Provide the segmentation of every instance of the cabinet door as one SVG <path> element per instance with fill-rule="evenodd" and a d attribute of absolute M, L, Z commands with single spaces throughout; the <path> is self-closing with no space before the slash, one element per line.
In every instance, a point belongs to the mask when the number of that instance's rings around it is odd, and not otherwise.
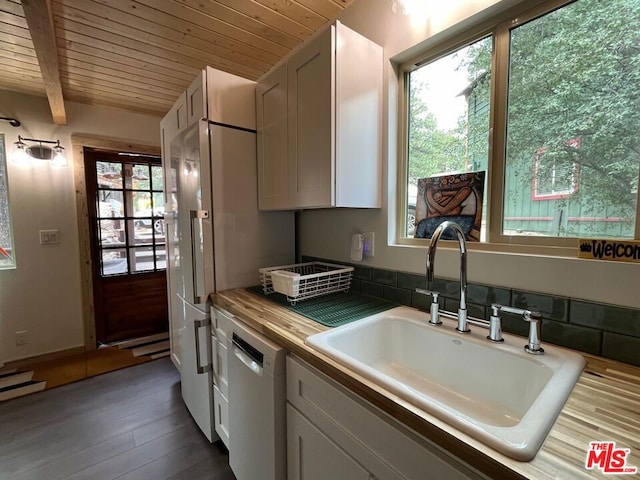
<path fill-rule="evenodd" d="M 209 441 L 215 441 L 213 406 L 212 380 L 210 371 L 211 363 L 211 340 L 210 325 L 208 321 L 207 314 L 187 302 L 182 302 L 185 313 L 185 323 L 184 330 L 181 336 L 181 343 L 183 358 L 181 372 L 181 387 L 182 397 L 192 417 Z M 197 367 L 205 367 L 203 371 Z"/>
<path fill-rule="evenodd" d="M 341 449 L 290 405 L 287 405 L 287 468 L 288 480 L 370 480 L 375 478 L 350 456 Z"/>
<path fill-rule="evenodd" d="M 180 349 L 180 335 L 184 327 L 184 312 L 176 297 L 179 290 L 175 273 L 177 262 L 177 234 L 173 211 L 175 195 L 177 191 L 176 178 L 177 159 L 172 157 L 171 144 L 173 140 L 186 126 L 186 95 L 183 93 L 174 104 L 171 109 L 160 122 L 161 132 L 162 165 L 164 178 L 165 212 L 164 216 L 167 257 L 167 292 L 169 315 L 170 349 L 172 361 L 178 370 L 181 370 L 182 355 Z"/>
<path fill-rule="evenodd" d="M 287 69 L 286 62 L 274 70 L 259 83 L 256 88 L 257 140 L 259 210 L 271 210 L 286 209 L 290 207 L 287 149 Z"/>
<path fill-rule="evenodd" d="M 228 360 L 227 347 L 217 339 L 212 338 L 212 348 L 213 376 L 214 382 L 225 397 L 228 396 Z"/>
<path fill-rule="evenodd" d="M 229 404 L 227 399 L 217 387 L 213 387 L 214 405 L 215 431 L 223 442 L 226 447 L 229 448 Z"/>
<path fill-rule="evenodd" d="M 340 207 L 377 208 L 381 207 L 381 164 L 383 65 L 383 48 L 337 21 L 336 22 L 336 43 L 339 47 L 336 52 L 336 133 L 335 174 L 336 181 L 335 206 Z"/>
<path fill-rule="evenodd" d="M 334 126 L 335 100 L 335 61 L 334 48 L 335 26 L 332 26 L 291 57 L 287 64 L 288 113 L 288 127 L 289 185 L 293 206 L 297 208 L 312 207 L 327 207 L 335 204 L 334 174 L 335 132 Z"/>
<path fill-rule="evenodd" d="M 183 92 L 176 100 L 171 108 L 161 121 L 161 129 L 165 134 L 167 145 L 180 132 L 186 128 L 187 124 L 187 108 L 186 93 Z M 163 141 L 162 148 L 163 154 L 168 151 L 166 148 L 165 141 Z"/>
<path fill-rule="evenodd" d="M 425 438 L 421 438 L 396 420 L 373 407 L 367 402 L 300 360 L 289 356 L 287 360 L 287 403 L 298 411 L 336 445 L 372 473 L 375 478 L 390 480 L 410 479 L 431 480 L 480 480 L 489 478 L 472 469 L 462 461 Z"/>
<path fill-rule="evenodd" d="M 186 94 L 187 125 L 191 125 L 202 119 L 207 119 L 206 90 L 206 79 L 205 70 L 202 70 L 187 89 Z"/>

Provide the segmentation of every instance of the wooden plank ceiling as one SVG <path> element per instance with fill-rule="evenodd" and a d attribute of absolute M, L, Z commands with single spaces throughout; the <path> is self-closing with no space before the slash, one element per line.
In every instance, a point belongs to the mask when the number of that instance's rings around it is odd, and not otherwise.
<path fill-rule="evenodd" d="M 56 103 L 61 99 L 89 104 L 103 105 L 162 116 L 201 69 L 207 65 L 254 80 L 258 78 L 307 37 L 335 18 L 352 0 L 21 0 L 0 0 L 0 89 L 48 97 L 56 123 L 64 123 L 64 118 L 56 117 Z M 53 24 L 52 35 L 56 45 L 46 41 L 48 21 Z M 62 88 L 56 95 L 56 79 Z"/>

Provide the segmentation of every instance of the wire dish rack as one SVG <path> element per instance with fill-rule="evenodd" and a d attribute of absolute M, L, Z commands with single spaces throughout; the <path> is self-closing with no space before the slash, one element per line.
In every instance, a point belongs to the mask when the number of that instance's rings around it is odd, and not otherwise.
<path fill-rule="evenodd" d="M 341 291 L 347 292 L 350 287 L 354 268 L 341 265 L 321 262 L 308 262 L 299 264 L 262 268 L 258 270 L 261 275 L 263 290 L 265 295 L 277 292 L 286 295 L 289 302 L 294 305 L 299 301 Z"/>

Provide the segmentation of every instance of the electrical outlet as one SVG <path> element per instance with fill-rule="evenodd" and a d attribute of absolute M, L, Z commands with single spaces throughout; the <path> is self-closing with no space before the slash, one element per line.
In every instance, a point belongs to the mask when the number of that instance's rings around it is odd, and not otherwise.
<path fill-rule="evenodd" d="M 26 345 L 27 341 L 27 331 L 19 331 L 15 333 L 15 342 L 16 346 Z"/>

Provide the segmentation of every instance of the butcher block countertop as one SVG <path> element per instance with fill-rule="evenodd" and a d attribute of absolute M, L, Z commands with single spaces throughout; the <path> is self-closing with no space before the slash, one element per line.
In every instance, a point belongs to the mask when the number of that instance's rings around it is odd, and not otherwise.
<path fill-rule="evenodd" d="M 616 475 L 617 478 L 640 478 L 640 373 L 640 368 L 618 362 L 584 354 L 587 364 L 544 444 L 534 459 L 529 462 L 519 462 L 507 457 L 423 411 L 304 344 L 306 338 L 327 328 L 272 302 L 241 289 L 218 292 L 213 297 L 213 303 L 235 315 L 249 325 L 406 425 L 492 478 L 522 478 L 539 480 L 556 479 L 561 480 L 595 478 L 612 478 L 597 469 L 589 471 L 584 468 L 590 441 L 614 441 L 617 448 L 630 449 L 626 465 L 639 468 L 636 475 Z"/>

